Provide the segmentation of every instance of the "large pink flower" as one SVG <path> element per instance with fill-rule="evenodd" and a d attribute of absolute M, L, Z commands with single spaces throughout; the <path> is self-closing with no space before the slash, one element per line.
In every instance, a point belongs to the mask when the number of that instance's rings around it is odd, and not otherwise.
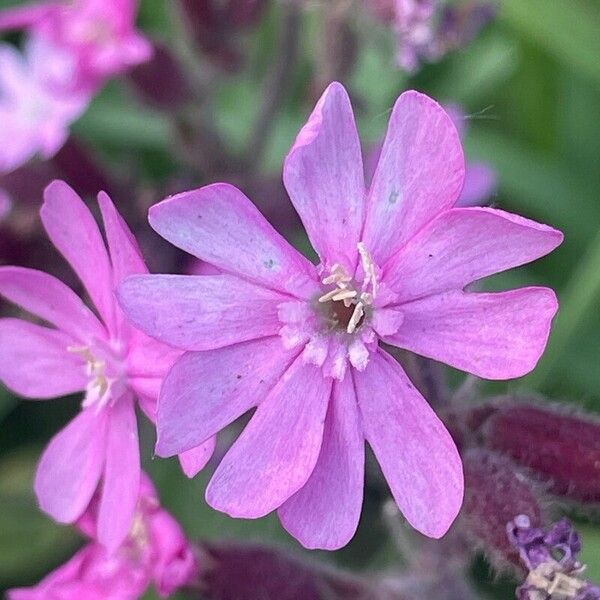
<path fill-rule="evenodd" d="M 32 35 L 43 39 L 50 45 L 71 57 L 74 62 L 74 69 L 68 85 L 76 89 L 94 89 L 103 84 L 105 80 L 149 59 L 152 54 L 152 47 L 149 41 L 134 28 L 139 0 L 86 0 L 64 1 L 57 0 L 4 10 L 0 14 L 0 30 L 26 28 Z"/>
<path fill-rule="evenodd" d="M 180 353 L 129 326 L 116 302 L 113 289 L 128 275 L 148 273 L 137 244 L 106 193 L 98 196 L 106 232 L 108 251 L 92 214 L 73 190 L 63 182 L 55 181 L 46 190 L 41 215 L 44 226 L 52 242 L 68 261 L 84 285 L 98 312 L 100 319 L 61 281 L 41 271 L 16 267 L 0 267 L 0 294 L 48 323 L 51 327 L 12 318 L 0 319 L 0 380 L 15 392 L 29 398 L 46 399 L 82 391 L 85 395 L 79 415 L 53 438 L 40 460 L 34 486 L 41 508 L 60 522 L 68 523 L 77 520 L 86 508 L 102 476 L 104 481 L 98 521 L 98 540 L 110 549 L 117 548 L 130 529 L 139 489 L 140 466 L 135 407 L 136 395 L 144 411 L 154 421 L 156 399 L 162 378 Z M 184 456 L 184 468 L 194 475 L 210 456 L 214 444 L 212 440 Z"/>
<path fill-rule="evenodd" d="M 141 597 L 152 582 L 162 597 L 169 597 L 179 588 L 192 582 L 197 574 L 197 560 L 180 526 L 168 512 L 161 508 L 154 488 L 148 477 L 142 474 L 133 524 L 124 542 L 111 554 L 97 540 L 96 526 L 98 519 L 98 510 L 96 502 L 92 503 L 78 524 L 80 529 L 91 538 L 90 542 L 66 563 L 47 576 L 37 585 L 31 588 L 12 589 L 8 593 L 9 600 L 134 600 Z"/>
<path fill-rule="evenodd" d="M 327 88 L 284 163 L 284 182 L 321 262 L 317 268 L 286 243 L 237 188 L 220 183 L 175 196 L 151 208 L 150 223 L 168 241 L 222 270 L 221 275 L 191 276 L 159 275 L 128 278 L 118 291 L 123 308 L 134 324 L 163 342 L 188 350 L 167 375 L 158 404 L 158 455 L 167 457 L 202 443 L 252 407 L 258 407 L 247 427 L 219 465 L 207 489 L 208 504 L 235 517 L 258 518 L 278 508 L 283 525 L 307 547 L 338 548 L 349 541 L 357 528 L 362 502 L 365 440 L 371 445 L 400 508 L 413 527 L 433 538 L 444 534 L 456 516 L 464 496 L 461 462 L 451 436 L 397 363 L 379 343 L 392 344 L 489 379 L 509 379 L 533 370 L 546 344 L 558 301 L 550 289 L 534 287 L 499 293 L 468 293 L 465 286 L 486 276 L 529 262 L 553 250 L 563 240 L 561 232 L 518 216 L 487 208 L 453 208 L 464 182 L 464 159 L 457 131 L 445 111 L 431 99 L 411 90 L 397 100 L 370 190 L 365 190 L 361 148 L 346 89 L 336 82 Z"/>

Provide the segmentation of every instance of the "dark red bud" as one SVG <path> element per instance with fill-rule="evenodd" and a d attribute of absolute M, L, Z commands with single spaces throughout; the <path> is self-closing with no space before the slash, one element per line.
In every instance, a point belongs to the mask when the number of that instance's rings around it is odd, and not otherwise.
<path fill-rule="evenodd" d="M 475 448 L 466 451 L 463 455 L 463 463 L 465 478 L 465 497 L 462 513 L 462 522 L 468 535 L 478 541 L 492 559 L 498 562 L 510 562 L 519 566 L 519 556 L 507 537 L 506 530 L 507 523 L 513 520 L 518 515 L 527 515 L 533 526 L 539 526 L 542 521 L 542 508 L 535 485 L 519 470 L 509 458 L 485 449 Z"/>
<path fill-rule="evenodd" d="M 281 550 L 255 545 L 206 543 L 201 546 L 201 552 L 206 555 L 201 559 L 200 587 L 206 600 L 297 600 L 372 600 L 383 598 L 374 585 L 364 580 L 348 574 L 320 567 L 313 563 L 303 561 Z"/>
<path fill-rule="evenodd" d="M 181 66 L 175 57 L 167 47 L 159 44 L 155 44 L 153 56 L 151 60 L 136 67 L 128 73 L 128 78 L 137 96 L 145 103 L 156 108 L 164 110 L 171 110 L 180 108 L 193 99 L 191 87 Z"/>
<path fill-rule="evenodd" d="M 221 68 L 232 71 L 238 69 L 243 61 L 243 55 L 239 48 L 237 39 L 239 31 L 249 28 L 257 24 L 262 16 L 266 4 L 266 0 L 179 0 L 183 22 L 197 47 L 208 56 Z"/>
<path fill-rule="evenodd" d="M 483 428 L 483 437 L 487 446 L 507 454 L 520 464 L 529 468 L 542 479 L 548 482 L 553 493 L 583 502 L 600 502 L 600 422 L 590 416 L 567 414 L 563 410 L 542 406 L 513 404 L 499 407 L 494 414 L 490 416 Z"/>

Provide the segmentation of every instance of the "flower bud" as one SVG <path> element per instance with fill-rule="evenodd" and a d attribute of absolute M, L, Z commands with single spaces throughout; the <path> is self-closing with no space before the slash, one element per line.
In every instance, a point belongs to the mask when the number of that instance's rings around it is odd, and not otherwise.
<path fill-rule="evenodd" d="M 506 525 L 518 515 L 522 514 L 527 516 L 533 524 L 539 525 L 542 520 L 542 510 L 535 486 L 517 469 L 510 459 L 489 450 L 474 448 L 463 453 L 463 463 L 465 478 L 465 498 L 462 512 L 463 524 L 469 536 L 475 538 L 494 560 L 501 563 L 508 561 L 519 565 L 519 555 L 506 536 Z"/>
<path fill-rule="evenodd" d="M 178 109 L 192 99 L 191 87 L 179 63 L 166 46 L 155 43 L 153 56 L 151 60 L 132 69 L 128 74 L 128 78 L 139 98 L 147 104 L 159 109 Z"/>
<path fill-rule="evenodd" d="M 591 503 L 600 501 L 600 423 L 591 417 L 569 414 L 555 408 L 530 404 L 512 404 L 504 406 L 500 405 L 483 426 L 484 443 L 489 447 L 507 454 L 520 464 L 526 466 L 542 479 L 548 482 L 552 492 L 578 501 Z"/>
<path fill-rule="evenodd" d="M 237 543 L 225 544 L 206 543 L 201 549 L 206 555 L 201 561 L 200 585 L 206 600 L 228 600 L 234 598 L 238 600 L 282 600 L 296 598 L 311 600 L 391 600 L 391 596 L 381 594 L 373 584 L 353 576 L 332 570 L 326 570 L 314 564 L 304 562 L 278 549 L 257 545 L 245 545 Z"/>
<path fill-rule="evenodd" d="M 196 45 L 218 65 L 227 70 L 237 70 L 243 61 L 243 56 L 238 47 L 236 37 L 239 31 L 256 25 L 261 17 L 266 4 L 265 0 L 179 0 L 183 22 Z"/>

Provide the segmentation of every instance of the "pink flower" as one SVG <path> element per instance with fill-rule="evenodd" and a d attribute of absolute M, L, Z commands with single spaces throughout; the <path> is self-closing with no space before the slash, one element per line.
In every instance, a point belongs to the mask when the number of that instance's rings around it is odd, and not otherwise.
<path fill-rule="evenodd" d="M 0 44 L 0 130 L 0 173 L 10 172 L 39 153 L 43 158 L 48 159 L 58 151 L 68 137 L 70 124 L 82 114 L 88 105 L 90 97 L 87 93 L 60 90 L 55 85 L 57 81 L 69 78 L 73 66 L 69 58 L 39 38 L 30 38 L 26 44 L 23 55 L 9 44 Z"/>
<path fill-rule="evenodd" d="M 134 600 L 142 596 L 150 584 L 154 583 L 161 597 L 168 597 L 179 588 L 192 582 L 197 574 L 197 563 L 191 547 L 179 525 L 169 513 L 161 508 L 154 488 L 148 477 L 142 474 L 133 524 L 124 541 L 113 553 L 109 553 L 103 545 L 98 542 L 95 529 L 98 519 L 96 502 L 92 504 L 80 521 L 79 528 L 92 539 L 69 561 L 47 576 L 35 587 L 9 590 L 8 595 L 9 600 L 45 600 L 52 598 L 63 600 Z"/>
<path fill-rule="evenodd" d="M 497 187 L 497 175 L 492 166 L 487 163 L 476 161 L 466 161 L 465 168 L 464 186 L 455 206 L 460 207 L 483 205 L 489 202 Z M 455 126 L 461 140 L 465 138 L 468 130 L 465 113 L 457 104 L 448 104 L 443 107 Z M 367 182 L 371 181 L 380 158 L 384 140 L 381 141 L 373 145 L 365 155 L 365 178 Z"/>
<path fill-rule="evenodd" d="M 5 10 L 0 15 L 0 29 L 27 28 L 32 35 L 44 39 L 47 44 L 68 55 L 75 61 L 75 67 L 70 85 L 75 89 L 95 90 L 107 79 L 149 59 L 152 54 L 152 47 L 149 41 L 135 29 L 135 20 L 138 7 L 138 0 L 77 0 L 70 2 L 53 1 Z"/>
<path fill-rule="evenodd" d="M 59 522 L 70 523 L 78 519 L 88 505 L 102 476 L 104 482 L 98 517 L 98 540 L 110 550 L 117 548 L 129 531 L 136 506 L 140 474 L 140 465 L 135 408 L 136 396 L 149 418 L 155 420 L 155 402 L 162 379 L 179 352 L 155 341 L 129 325 L 115 300 L 114 289 L 127 276 L 148 272 L 135 240 L 107 195 L 101 192 L 98 199 L 107 237 L 108 252 L 92 214 L 73 190 L 63 182 L 55 181 L 46 188 L 41 217 L 51 241 L 67 260 L 81 280 L 97 310 L 97 317 L 73 291 L 51 275 L 35 270 L 10 266 L 0 268 L 0 294 L 47 323 L 50 327 L 12 318 L 0 319 L 0 380 L 15 392 L 29 398 L 44 399 L 85 391 L 82 409 L 78 416 L 51 440 L 40 461 L 35 482 L 35 489 L 41 508 Z M 209 458 L 215 444 L 212 440 L 186 454 L 183 461 L 186 472 L 194 475 Z"/>
<path fill-rule="evenodd" d="M 544 256 L 562 242 L 560 231 L 502 211 L 486 208 L 453 208 L 464 183 L 464 159 L 457 131 L 445 111 L 431 99 L 414 91 L 404 93 L 394 106 L 379 163 L 369 190 L 365 190 L 361 149 L 348 94 L 335 82 L 324 93 L 285 161 L 284 182 L 322 263 L 317 268 L 284 241 L 240 191 L 228 184 L 216 184 L 174 196 L 150 209 L 152 228 L 176 246 L 221 269 L 224 274 L 196 276 L 157 275 L 129 277 L 119 289 L 120 304 L 135 325 L 163 342 L 188 350 L 167 375 L 159 398 L 157 454 L 167 457 L 198 445 L 255 406 L 253 418 L 218 467 L 206 491 L 208 504 L 235 517 L 258 518 L 276 509 L 286 529 L 307 547 L 333 549 L 348 543 L 356 529 L 362 505 L 365 440 L 370 444 L 403 514 L 416 529 L 431 537 L 442 537 L 455 518 L 463 498 L 463 478 L 460 458 L 447 430 L 380 341 L 408 350 L 489 379 L 517 378 L 533 369 L 545 346 L 557 305 L 555 294 L 548 288 L 530 287 L 499 293 L 465 293 L 469 283 Z"/>

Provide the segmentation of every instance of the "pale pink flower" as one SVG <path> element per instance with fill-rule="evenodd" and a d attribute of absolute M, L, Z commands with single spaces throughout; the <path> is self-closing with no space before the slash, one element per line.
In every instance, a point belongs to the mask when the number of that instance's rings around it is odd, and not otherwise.
<path fill-rule="evenodd" d="M 468 293 L 465 288 L 482 277 L 530 262 L 554 249 L 563 240 L 561 232 L 515 215 L 488 208 L 454 208 L 464 181 L 464 160 L 458 133 L 445 111 L 431 99 L 412 90 L 403 94 L 394 106 L 378 166 L 369 190 L 365 188 L 361 148 L 348 95 L 341 85 L 333 82 L 324 93 L 285 161 L 284 182 L 321 262 L 317 268 L 288 244 L 237 188 L 221 183 L 177 195 L 151 208 L 149 219 L 154 229 L 173 244 L 222 270 L 222 274 L 195 276 L 158 275 L 129 277 L 119 289 L 120 303 L 134 324 L 157 339 L 188 351 L 167 374 L 159 400 L 157 454 L 167 457 L 202 443 L 251 408 L 257 407 L 251 420 L 218 467 L 207 489 L 208 504 L 235 517 L 258 518 L 278 508 L 284 527 L 307 547 L 334 549 L 348 543 L 356 529 L 362 505 L 365 440 L 370 444 L 403 514 L 416 529 L 431 537 L 442 537 L 458 513 L 464 493 L 461 460 L 448 431 L 380 341 L 409 350 L 488 379 L 518 378 L 533 369 L 546 344 L 558 301 L 550 288 L 530 287 L 499 293 Z"/>
<path fill-rule="evenodd" d="M 70 56 L 76 65 L 69 85 L 75 89 L 97 89 L 106 79 L 119 74 L 131 67 L 146 61 L 152 56 L 152 47 L 149 41 L 134 28 L 138 7 L 138 0 L 66 0 L 35 4 L 5 10 L 0 13 L 0 29 L 27 28 L 32 36 L 44 39 L 47 44 Z"/>
<path fill-rule="evenodd" d="M 17 394 L 34 399 L 47 399 L 83 391 L 85 395 L 79 415 L 53 438 L 41 457 L 35 480 L 35 489 L 41 508 L 59 522 L 70 523 L 78 519 L 86 508 L 102 476 L 104 482 L 98 518 L 98 540 L 110 550 L 118 547 L 131 527 L 139 487 L 140 465 L 135 406 L 136 396 L 149 418 L 155 420 L 155 404 L 161 382 L 179 352 L 150 338 L 128 324 L 115 300 L 114 289 L 127 275 L 148 273 L 136 241 L 106 194 L 100 193 L 98 199 L 106 233 L 108 251 L 91 212 L 73 190 L 62 181 L 54 181 L 45 191 L 41 215 L 44 226 L 52 242 L 68 261 L 82 282 L 97 310 L 97 317 L 73 291 L 51 275 L 36 270 L 9 266 L 0 268 L 0 295 L 46 322 L 51 327 L 13 318 L 0 319 L 0 381 Z M 193 475 L 209 458 L 215 444 L 212 440 L 186 454 L 183 461 L 186 472 Z"/>
<path fill-rule="evenodd" d="M 45 159 L 52 157 L 66 141 L 71 123 L 84 112 L 91 98 L 88 93 L 68 91 L 58 86 L 57 82 L 69 79 L 74 67 L 68 56 L 45 43 L 41 38 L 30 38 L 26 43 L 23 54 L 9 44 L 0 44 L 0 173 L 10 172 L 38 154 Z"/>
<path fill-rule="evenodd" d="M 176 520 L 160 506 L 156 492 L 148 477 L 142 473 L 140 489 L 132 525 L 123 543 L 111 554 L 97 539 L 96 526 L 99 518 L 97 503 L 93 502 L 78 523 L 79 528 L 92 540 L 66 563 L 48 575 L 34 587 L 9 590 L 8 600 L 134 600 L 141 597 L 152 583 L 162 597 L 168 597 L 181 587 L 190 584 L 197 577 L 198 567 L 193 550 Z"/>
<path fill-rule="evenodd" d="M 489 204 L 497 188 L 497 173 L 489 163 L 478 161 L 467 160 L 465 164 L 465 175 L 463 188 L 455 206 L 460 207 L 473 206 Z M 464 140 L 468 130 L 467 119 L 463 110 L 457 104 L 449 104 L 443 106 L 455 126 L 461 140 Z M 378 163 L 383 145 L 383 139 L 371 147 L 365 156 L 365 178 L 367 182 L 371 181 Z"/>

